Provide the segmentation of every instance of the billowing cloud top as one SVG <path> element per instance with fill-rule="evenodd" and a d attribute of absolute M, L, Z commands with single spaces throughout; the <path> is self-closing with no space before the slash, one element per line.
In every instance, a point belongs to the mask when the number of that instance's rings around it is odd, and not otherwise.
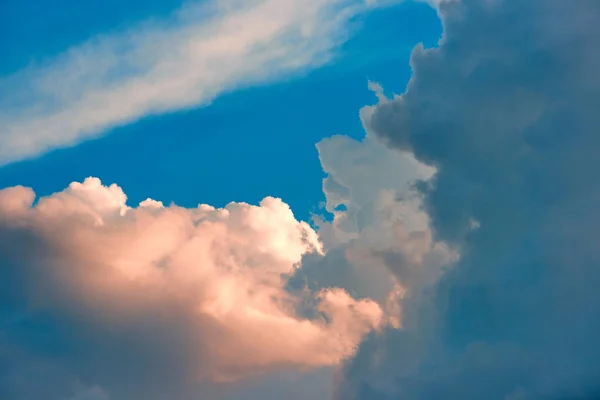
<path fill-rule="evenodd" d="M 62 192 L 40 199 L 33 205 L 35 195 L 30 188 L 17 187 L 0 190 L 0 272 L 6 304 L 26 304 L 60 324 L 65 339 L 75 343 L 61 363 L 82 381 L 110 387 L 129 384 L 136 387 L 135 396 L 144 395 L 140 382 L 152 379 L 186 387 L 193 383 L 228 381 L 277 368 L 301 369 L 334 365 L 351 355 L 362 338 L 382 323 L 382 309 L 372 300 L 356 300 L 340 288 L 326 288 L 317 293 L 301 292 L 293 295 L 285 289 L 286 282 L 306 252 L 320 253 L 321 246 L 316 233 L 308 224 L 296 221 L 289 207 L 279 199 L 265 198 L 258 207 L 235 202 L 220 210 L 204 204 L 192 210 L 146 200 L 136 208 L 127 207 L 125 194 L 117 185 L 103 186 L 98 179 L 88 178 L 82 183 L 74 183 Z M 124 363 L 134 369 L 124 384 L 112 371 L 125 371 Z M 310 305 L 313 312 L 310 319 L 300 313 Z M 18 331 L 19 323 L 4 321 Z M 11 374 L 27 373 L 12 367 Z M 18 340 L 10 347 L 19 349 Z"/>

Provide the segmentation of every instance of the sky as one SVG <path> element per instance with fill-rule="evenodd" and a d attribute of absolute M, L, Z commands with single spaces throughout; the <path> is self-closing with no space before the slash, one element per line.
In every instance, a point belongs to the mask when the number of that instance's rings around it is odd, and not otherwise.
<path fill-rule="evenodd" d="M 38 195 L 46 195 L 62 189 L 71 182 L 94 176 L 110 183 L 115 182 L 126 189 L 131 202 L 140 202 L 148 197 L 192 207 L 201 201 L 221 207 L 232 201 L 257 202 L 268 195 L 284 198 L 304 220 L 318 208 L 323 199 L 321 188 L 322 171 L 314 145 L 322 138 L 339 133 L 358 138 L 364 135 L 358 113 L 361 107 L 373 101 L 373 96 L 367 87 L 368 80 L 389 82 L 389 90 L 402 91 L 410 77 L 409 57 L 412 48 L 421 41 L 434 46 L 441 33 L 441 27 L 434 10 L 424 4 L 407 2 L 359 17 L 352 29 L 356 31 L 336 52 L 336 60 L 318 69 L 306 69 L 276 82 L 244 88 L 223 94 L 207 107 L 201 107 L 145 118 L 106 132 L 99 140 L 87 141 L 75 147 L 57 148 L 4 166 L 0 179 L 0 186 L 25 185 L 35 187 Z M 35 5 L 25 6 L 27 2 L 8 2 L 7 21 L 31 21 L 32 30 L 19 23 L 8 34 L 23 35 L 38 46 L 32 48 L 8 39 L 0 44 L 9 56 L 3 65 L 14 66 L 6 75 L 52 55 L 54 48 L 62 49 L 89 37 L 89 24 L 74 25 L 69 33 L 53 34 L 62 21 L 47 18 Z M 106 8 L 106 25 L 96 28 L 101 32 L 117 30 L 131 19 L 135 21 L 160 15 L 174 4 L 146 4 L 148 15 L 137 15 L 142 12 L 136 3 Z M 65 13 L 77 22 L 86 17 L 101 25 L 104 19 L 96 17 L 101 10 L 65 6 Z M 372 45 L 388 37 L 391 42 L 385 48 Z M 401 43 L 390 40 L 398 36 L 402 37 Z M 39 26 L 34 18 L 41 18 L 43 25 Z"/>
<path fill-rule="evenodd" d="M 0 7 L 0 398 L 11 400 L 210 400 L 321 399 L 325 400 L 456 399 L 600 399 L 600 302 L 598 186 L 595 171 L 600 170 L 598 53 L 600 4 L 593 0 L 439 0 L 253 0 L 49 2 L 7 0 Z"/>

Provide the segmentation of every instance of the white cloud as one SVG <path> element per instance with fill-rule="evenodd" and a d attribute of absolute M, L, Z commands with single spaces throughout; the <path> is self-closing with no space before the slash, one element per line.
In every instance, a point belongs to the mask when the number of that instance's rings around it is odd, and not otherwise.
<path fill-rule="evenodd" d="M 181 371 L 181 386 L 194 382 L 225 382 L 272 370 L 290 369 L 297 370 L 334 366 L 351 355 L 364 336 L 381 325 L 384 316 L 378 304 L 368 299 L 356 300 L 341 289 L 327 288 L 313 295 L 309 293 L 292 294 L 285 289 L 287 279 L 307 252 L 319 252 L 321 248 L 316 232 L 306 223 L 296 221 L 289 207 L 279 199 L 267 198 L 258 206 L 232 202 L 221 210 L 203 204 L 193 210 L 147 201 L 135 209 L 125 205 L 126 196 L 118 185 L 103 186 L 98 179 L 90 178 L 81 183 L 74 183 L 63 191 L 40 199 L 33 207 L 34 194 L 31 189 L 17 187 L 0 190 L 0 257 L 3 261 L 0 274 L 19 288 L 17 296 L 39 313 L 45 313 L 63 321 L 75 343 L 82 340 L 87 345 L 74 356 L 71 367 L 75 374 L 91 369 L 85 380 L 97 383 L 118 400 L 123 397 L 109 376 L 131 357 L 145 357 L 137 363 L 137 380 L 170 379 L 171 369 Z M 299 312 L 306 302 L 313 304 L 315 315 L 309 319 Z M 128 355 L 114 351 L 124 345 Z M 159 378 L 145 375 L 157 370 Z M 126 375 L 126 379 L 136 382 L 136 376 Z M 99 368 L 104 362 L 111 368 Z"/>
<path fill-rule="evenodd" d="M 442 267 L 455 260 L 456 254 L 444 243 L 435 241 L 429 225 L 429 217 L 423 209 L 421 199 L 414 187 L 417 181 L 427 181 L 435 175 L 435 169 L 418 162 L 410 153 L 401 153 L 386 146 L 368 132 L 361 141 L 340 135 L 324 139 L 317 144 L 321 163 L 327 175 L 323 182 L 323 190 L 326 198 L 325 209 L 333 215 L 333 221 L 328 222 L 315 215 L 315 221 L 327 253 L 322 256 L 309 255 L 304 258 L 302 268 L 297 274 L 297 282 L 307 282 L 313 289 L 334 284 L 341 286 L 356 296 L 372 298 L 380 304 L 389 323 L 398 326 L 404 322 L 402 302 L 409 298 L 415 300 L 423 289 L 436 282 L 442 271 Z M 380 85 L 369 81 L 369 87 L 381 102 L 387 102 Z M 368 105 L 361 110 L 361 118 L 368 121 L 374 108 Z"/>
<path fill-rule="evenodd" d="M 206 3 L 186 5 L 168 20 L 146 23 L 116 34 L 98 36 L 84 43 L 71 48 L 56 58 L 0 79 L 0 165 L 35 155 L 54 148 L 72 145 L 114 127 L 150 115 L 207 104 L 218 94 L 244 86 L 273 80 L 307 68 L 319 66 L 332 58 L 336 48 L 349 35 L 351 18 L 374 7 L 360 0 L 212 0 Z"/>

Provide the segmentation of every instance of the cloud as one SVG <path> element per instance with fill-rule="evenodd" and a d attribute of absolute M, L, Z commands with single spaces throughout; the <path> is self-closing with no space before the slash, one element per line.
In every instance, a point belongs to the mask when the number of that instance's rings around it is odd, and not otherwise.
<path fill-rule="evenodd" d="M 311 253 L 304 256 L 301 268 L 297 270 L 289 284 L 294 287 L 306 288 L 318 292 L 321 288 L 334 285 L 342 287 L 355 296 L 370 298 L 377 301 L 384 311 L 384 317 L 389 325 L 398 327 L 405 323 L 404 303 L 418 298 L 425 289 L 437 280 L 443 268 L 456 258 L 455 252 L 444 243 L 433 239 L 427 214 L 423 212 L 421 198 L 415 189 L 418 182 L 428 181 L 435 173 L 434 169 L 416 161 L 412 155 L 389 149 L 371 134 L 359 140 L 340 135 L 321 140 L 317 145 L 322 166 L 327 175 L 323 182 L 323 190 L 326 196 L 325 209 L 334 216 L 331 222 L 315 215 L 315 222 L 326 252 L 322 254 Z M 375 108 L 368 106 L 360 110 L 361 119 L 368 120 Z M 382 98 L 380 85 L 370 82 L 369 86 L 378 98 Z"/>
<path fill-rule="evenodd" d="M 600 3 L 593 1 L 531 0 L 517 1 L 465 0 L 440 4 L 439 11 L 444 23 L 444 36 L 437 49 L 415 48 L 412 59 L 413 76 L 404 94 L 380 103 L 365 122 L 367 130 L 393 148 L 413 154 L 420 161 L 437 169 L 432 181 L 420 186 L 434 238 L 460 250 L 460 260 L 443 274 L 436 286 L 418 301 L 403 304 L 403 313 L 413 315 L 401 328 L 373 336 L 363 343 L 354 360 L 347 364 L 336 397 L 342 399 L 532 399 L 595 398 L 599 395 L 600 353 L 597 338 L 600 333 L 600 300 L 597 288 L 600 281 L 600 214 L 596 211 L 600 193 L 595 174 L 600 168 L 600 145 L 599 126 L 600 87 L 597 75 L 600 65 L 598 54 Z"/>
<path fill-rule="evenodd" d="M 30 189 L 13 188 L 0 192 L 2 261 L 1 308 L 0 353 L 0 397 L 19 398 L 6 389 L 25 382 L 29 375 L 72 384 L 74 372 L 89 387 L 76 392 L 135 398 L 152 392 L 138 382 L 161 385 L 162 394 L 180 393 L 192 380 L 243 377 L 247 371 L 330 366 L 349 355 L 356 355 L 344 365 L 335 397 L 342 399 L 534 399 L 593 398 L 598 397 L 600 312 L 597 289 L 600 278 L 598 188 L 594 172 L 600 170 L 598 127 L 599 86 L 596 78 L 600 60 L 594 50 L 600 37 L 597 25 L 600 9 L 596 1 L 525 0 L 521 2 L 464 0 L 439 4 L 445 32 L 438 49 L 415 49 L 412 60 L 414 75 L 404 94 L 365 109 L 361 114 L 368 134 L 362 142 L 338 136 L 317 145 L 327 177 L 324 182 L 327 209 L 335 215 L 332 222 L 317 220 L 319 239 L 311 228 L 296 221 L 283 203 L 268 198 L 259 208 L 237 203 L 219 211 L 205 206 L 192 211 L 148 201 L 136 209 L 127 208 L 122 190 L 89 181 L 31 206 L 34 196 Z M 185 260 L 212 267 L 197 272 Z M 216 318 L 223 309 L 234 313 L 231 319 Z M 234 266 L 225 273 L 216 273 L 231 260 Z M 395 327 L 373 332 L 384 321 Z M 201 234 L 190 245 L 190 230 Z M 214 262 L 205 255 L 226 255 Z M 261 357 L 239 358 L 239 354 L 257 354 Z M 245 349 L 231 356 L 227 349 Z M 265 338 L 262 332 L 281 334 Z M 193 252 L 197 242 L 204 251 Z"/>
<path fill-rule="evenodd" d="M 99 135 L 111 128 L 137 120 L 145 116 L 205 105 L 218 95 L 241 87 L 270 81 L 326 63 L 333 57 L 336 49 L 348 36 L 352 29 L 352 18 L 375 7 L 360 0 L 212 0 L 207 2 L 187 4 L 168 19 L 150 21 L 122 32 L 97 36 L 67 50 L 63 54 L 0 79 L 0 165 L 39 154 L 55 148 L 68 146 Z"/>
<path fill-rule="evenodd" d="M 67 400 L 110 400 L 110 399 L 103 389 L 97 386 L 93 386 L 88 388 L 80 388 L 74 396 L 68 398 Z"/>
<path fill-rule="evenodd" d="M 34 395 L 62 399 L 71 395 L 105 397 L 112 399 L 186 397 L 186 390 L 207 384 L 211 388 L 246 377 L 274 370 L 302 370 L 334 366 L 351 355 L 362 338 L 383 323 L 382 307 L 370 299 L 355 299 L 342 289 L 329 286 L 313 293 L 286 291 L 286 282 L 306 253 L 320 253 L 322 246 L 315 231 L 305 222 L 297 222 L 288 206 L 279 199 L 265 198 L 258 207 L 234 202 L 219 210 L 204 204 L 192 210 L 148 200 L 133 209 L 127 205 L 125 192 L 117 185 L 103 186 L 98 179 L 88 178 L 82 183 L 75 182 L 61 192 L 36 200 L 30 188 L 16 187 L 0 190 L 0 267 L 2 304 L 0 319 L 4 332 L 0 337 L 7 352 L 6 378 L 0 380 L 0 391 L 15 400 Z M 35 370 L 49 377 L 56 370 L 56 377 L 33 388 L 19 388 L 18 384 Z M 311 319 L 299 313 L 309 302 L 313 306 Z M 82 393 L 62 393 L 55 387 L 76 388 Z"/>

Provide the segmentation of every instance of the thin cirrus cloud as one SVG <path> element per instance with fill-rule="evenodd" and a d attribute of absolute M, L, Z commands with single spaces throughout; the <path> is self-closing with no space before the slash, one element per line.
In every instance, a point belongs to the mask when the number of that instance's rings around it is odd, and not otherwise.
<path fill-rule="evenodd" d="M 134 121 L 142 117 L 206 104 L 219 94 L 239 87 L 273 80 L 292 73 L 324 64 L 331 59 L 338 45 L 347 38 L 352 18 L 374 7 L 392 2 L 365 2 L 361 0 L 212 0 L 208 2 L 187 4 L 167 20 L 148 22 L 113 35 L 99 35 L 40 65 L 32 66 L 0 79 L 0 165 L 39 154 L 52 149 L 67 146 L 98 135 L 111 128 Z"/>

